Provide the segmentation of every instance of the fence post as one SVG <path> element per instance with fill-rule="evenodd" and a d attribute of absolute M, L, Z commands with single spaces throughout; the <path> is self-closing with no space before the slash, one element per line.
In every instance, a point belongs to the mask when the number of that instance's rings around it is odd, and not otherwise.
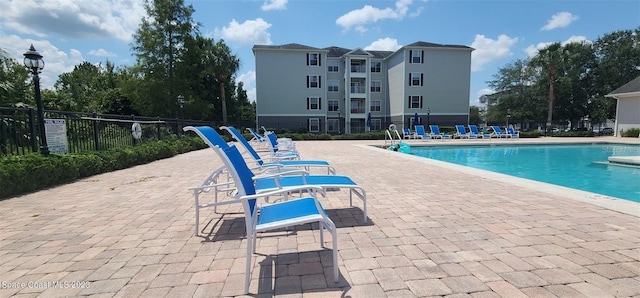
<path fill-rule="evenodd" d="M 158 115 L 157 120 L 156 126 L 157 128 L 157 137 L 159 141 L 161 139 L 160 124 L 160 118 Z"/>
<path fill-rule="evenodd" d="M 28 110 L 29 112 L 29 126 L 31 137 L 32 152 L 38 152 L 38 143 L 37 136 L 35 128 L 35 122 L 34 109 L 30 107 Z"/>
<path fill-rule="evenodd" d="M 95 148 L 96 151 L 100 151 L 99 147 L 98 128 L 98 121 L 94 118 L 97 118 L 97 114 L 94 112 L 91 116 L 95 119 L 92 120 L 93 128 L 93 136 Z"/>

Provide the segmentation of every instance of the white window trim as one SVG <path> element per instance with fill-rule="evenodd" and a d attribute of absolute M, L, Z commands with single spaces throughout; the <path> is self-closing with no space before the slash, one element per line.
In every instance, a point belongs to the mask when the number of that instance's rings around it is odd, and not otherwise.
<path fill-rule="evenodd" d="M 309 67 L 310 66 L 319 67 L 320 65 L 320 53 L 308 53 L 308 59 L 307 63 Z M 312 60 L 312 56 L 315 55 L 316 57 L 316 59 L 314 60 Z M 315 61 L 315 64 L 310 63 L 313 61 Z"/>
<path fill-rule="evenodd" d="M 373 93 L 381 93 L 382 91 L 382 81 L 376 80 L 375 81 L 371 81 L 370 91 Z M 374 83 L 378 83 L 378 87 L 377 85 L 378 91 L 373 91 L 374 85 Z"/>
<path fill-rule="evenodd" d="M 338 93 L 339 91 L 339 86 L 340 82 L 337 80 L 328 80 L 327 83 L 327 89 L 329 93 Z M 336 90 L 332 90 L 333 88 L 331 87 L 336 87 Z"/>
<path fill-rule="evenodd" d="M 381 104 L 382 104 L 381 100 L 373 100 L 371 101 L 370 110 L 373 112 L 380 112 L 381 110 Z M 374 110 L 373 107 L 375 106 L 379 109 L 378 110 Z M 378 105 L 374 105 L 373 103 L 376 102 L 378 103 Z"/>
<path fill-rule="evenodd" d="M 320 130 L 320 119 L 318 118 L 309 118 L 309 126 L 308 128 L 309 132 L 319 132 Z M 314 131 L 312 128 L 314 125 L 316 128 Z"/>
<path fill-rule="evenodd" d="M 330 72 L 339 72 L 340 66 L 339 68 L 340 64 L 339 61 L 335 60 L 331 60 L 327 61 L 327 71 Z M 335 66 L 336 70 L 332 70 Z M 335 63 L 335 65 L 332 64 Z"/>

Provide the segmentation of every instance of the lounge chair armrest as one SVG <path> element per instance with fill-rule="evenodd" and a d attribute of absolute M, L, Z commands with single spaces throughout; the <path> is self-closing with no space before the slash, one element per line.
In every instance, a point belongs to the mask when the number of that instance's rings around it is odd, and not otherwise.
<path fill-rule="evenodd" d="M 278 178 L 284 176 L 295 174 L 301 175 L 302 176 L 306 176 L 310 175 L 310 172 L 306 170 L 300 169 L 293 169 L 295 170 L 290 170 L 282 172 L 275 173 L 269 174 L 265 174 L 257 175 L 251 178 L 255 181 L 259 179 L 270 178 Z"/>
<path fill-rule="evenodd" d="M 247 200 L 278 195 L 301 191 L 304 190 L 316 192 L 320 193 L 321 195 L 325 195 L 325 190 L 321 186 L 311 185 L 301 185 L 299 186 L 282 188 L 275 190 L 267 192 L 262 192 L 258 194 L 242 196 L 238 198 L 242 200 Z"/>

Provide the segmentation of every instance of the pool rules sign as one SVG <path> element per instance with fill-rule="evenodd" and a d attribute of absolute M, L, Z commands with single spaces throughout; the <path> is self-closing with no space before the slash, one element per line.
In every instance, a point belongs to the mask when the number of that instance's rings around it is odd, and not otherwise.
<path fill-rule="evenodd" d="M 68 153 L 68 144 L 66 128 L 66 119 L 44 119 L 45 129 L 45 133 L 48 147 L 50 152 L 57 154 L 63 154 Z"/>

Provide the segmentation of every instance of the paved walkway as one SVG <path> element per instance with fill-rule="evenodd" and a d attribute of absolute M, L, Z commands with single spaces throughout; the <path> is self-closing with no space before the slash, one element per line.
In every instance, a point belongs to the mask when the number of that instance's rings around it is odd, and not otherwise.
<path fill-rule="evenodd" d="M 305 158 L 328 159 L 341 174 L 349 175 L 367 189 L 369 223 L 363 223 L 360 200 L 349 206 L 347 190 L 330 192 L 322 201 L 338 227 L 340 283 L 332 282 L 330 251 L 320 249 L 317 232 L 302 228 L 263 235 L 258 241 L 250 291 L 253 296 L 322 297 L 632 297 L 640 297 L 640 216 L 640 204 L 624 205 L 626 213 L 573 198 L 565 193 L 536 188 L 516 180 L 477 175 L 472 171 L 406 155 L 362 146 L 367 143 L 380 145 L 382 141 L 306 141 L 296 143 Z M 219 208 L 219 214 L 203 211 L 200 236 L 194 236 L 193 198 L 186 188 L 196 185 L 221 163 L 210 150 L 201 150 L 125 170 L 99 175 L 70 184 L 0 202 L 0 297 L 52 297 L 75 296 L 118 297 L 212 297 L 241 295 L 245 260 L 244 224 L 237 204 Z"/>

